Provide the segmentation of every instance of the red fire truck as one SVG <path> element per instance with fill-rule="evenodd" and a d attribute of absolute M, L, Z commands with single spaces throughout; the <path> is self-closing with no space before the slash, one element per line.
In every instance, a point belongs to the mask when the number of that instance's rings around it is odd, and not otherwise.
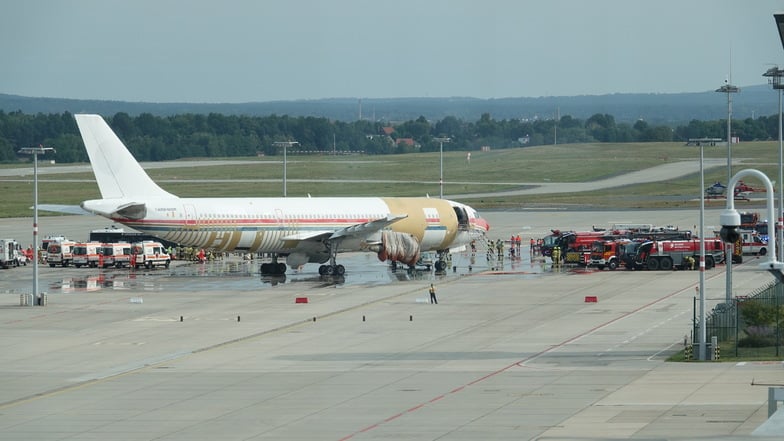
<path fill-rule="evenodd" d="M 700 259 L 700 240 L 695 238 L 690 240 L 673 240 L 651 241 L 645 242 L 639 246 L 633 262 L 635 269 L 663 270 L 682 269 L 697 269 Z M 724 243 L 718 238 L 705 239 L 705 269 L 712 269 L 716 264 L 724 261 Z"/>

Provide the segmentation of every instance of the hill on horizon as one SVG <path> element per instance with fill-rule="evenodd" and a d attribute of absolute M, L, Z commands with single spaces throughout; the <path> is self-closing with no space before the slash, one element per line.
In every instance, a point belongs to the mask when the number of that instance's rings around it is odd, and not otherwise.
<path fill-rule="evenodd" d="M 485 112 L 495 119 L 552 119 L 557 115 L 585 119 L 597 113 L 611 115 L 619 122 L 632 122 L 641 119 L 653 124 L 674 125 L 685 124 L 692 120 L 714 120 L 727 119 L 727 94 L 710 91 L 701 92 L 658 94 L 618 94 L 553 97 L 531 97 L 481 99 L 468 97 L 426 98 L 344 98 L 236 103 L 160 103 L 28 97 L 0 93 L 0 111 L 9 112 L 19 111 L 30 114 L 43 113 L 92 113 L 111 115 L 122 112 L 135 116 L 142 113 L 164 116 L 189 113 L 200 114 L 218 113 L 228 115 L 266 116 L 274 114 L 279 115 L 321 117 L 343 121 L 354 121 L 360 118 L 374 121 L 396 122 L 413 120 L 423 116 L 429 120 L 440 120 L 448 116 L 470 121 L 478 120 Z M 741 87 L 741 92 L 733 95 L 733 119 L 743 119 L 778 114 L 778 95 L 769 85 Z"/>

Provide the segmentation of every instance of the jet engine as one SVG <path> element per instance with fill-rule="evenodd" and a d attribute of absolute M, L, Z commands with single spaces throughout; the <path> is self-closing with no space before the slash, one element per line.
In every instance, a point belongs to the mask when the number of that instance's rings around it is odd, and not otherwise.
<path fill-rule="evenodd" d="M 390 260 L 400 262 L 411 266 L 416 264 L 420 256 L 420 244 L 413 235 L 391 231 L 382 231 L 381 240 L 381 248 L 378 254 L 379 260 L 383 261 Z"/>

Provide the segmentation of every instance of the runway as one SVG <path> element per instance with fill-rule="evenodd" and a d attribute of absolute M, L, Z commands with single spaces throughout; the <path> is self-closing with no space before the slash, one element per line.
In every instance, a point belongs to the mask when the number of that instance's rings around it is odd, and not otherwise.
<path fill-rule="evenodd" d="M 697 272 L 562 271 L 526 259 L 493 272 L 479 259 L 470 272 L 467 259 L 456 258 L 456 269 L 442 276 L 427 272 L 397 278 L 372 255 L 348 255 L 346 281 L 327 284 L 305 272 L 273 286 L 252 275 L 221 275 L 220 262 L 133 274 L 128 271 L 109 273 L 130 283 L 50 290 L 46 307 L 20 307 L 18 293 L 30 279 L 30 266 L 0 271 L 0 432 L 5 440 L 123 439 L 128 440 L 325 440 L 628 439 L 746 439 L 767 418 L 767 389 L 750 383 L 781 382 L 782 363 L 667 363 L 666 357 L 679 349 L 690 329 Z M 540 234 L 548 225 L 572 223 L 574 227 L 632 220 L 627 212 L 485 212 L 494 239 L 522 231 L 524 237 Z M 42 232 L 57 231 L 72 236 L 105 223 L 93 217 L 42 218 Z M 733 267 L 734 287 L 743 292 L 766 283 L 770 276 L 757 271 L 751 263 Z M 656 224 L 690 225 L 695 222 L 693 210 L 638 213 Z M 721 266 L 706 273 L 706 294 L 711 305 L 724 300 L 724 274 Z M 40 268 L 42 279 L 65 279 L 88 270 Z M 30 219 L 0 220 L 3 231 L 26 231 Z M 429 283 L 436 285 L 439 305 L 426 304 Z M 375 280 L 352 281 L 352 275 L 379 274 Z M 597 303 L 585 303 L 585 296 L 596 296 Z"/>

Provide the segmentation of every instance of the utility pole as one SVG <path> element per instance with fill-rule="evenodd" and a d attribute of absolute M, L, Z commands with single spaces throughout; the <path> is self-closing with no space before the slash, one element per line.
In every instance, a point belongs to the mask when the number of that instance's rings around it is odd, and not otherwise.
<path fill-rule="evenodd" d="M 437 137 L 433 139 L 438 142 L 439 142 L 440 146 L 440 174 L 439 181 L 440 193 L 440 198 L 443 199 L 443 145 L 446 141 L 446 143 L 451 142 L 451 138 L 447 137 Z"/>
<path fill-rule="evenodd" d="M 283 171 L 283 197 L 287 197 L 287 148 L 291 147 L 291 146 L 300 144 L 296 141 L 277 141 L 273 143 L 273 146 L 278 147 L 282 147 L 284 152 Z"/>
<path fill-rule="evenodd" d="M 33 262 L 33 289 L 32 300 L 29 306 L 34 306 L 39 295 L 38 278 L 38 247 L 39 249 L 38 237 L 38 155 L 47 153 L 48 151 L 55 152 L 55 148 L 39 146 L 37 147 L 25 147 L 20 149 L 18 153 L 25 154 L 30 154 L 33 156 L 34 168 L 34 197 L 33 242 L 34 249 Z"/>

